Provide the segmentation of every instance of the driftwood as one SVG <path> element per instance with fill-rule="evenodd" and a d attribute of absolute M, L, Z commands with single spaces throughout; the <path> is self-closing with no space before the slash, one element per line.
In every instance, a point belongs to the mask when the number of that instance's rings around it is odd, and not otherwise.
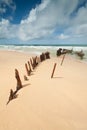
<path fill-rule="evenodd" d="M 53 78 L 55 70 L 57 64 L 55 62 L 53 69 L 51 76 L 51 78 Z"/>
<path fill-rule="evenodd" d="M 17 81 L 17 88 L 16 89 L 17 91 L 22 88 L 22 83 L 20 79 L 19 73 L 17 69 L 15 69 L 15 77 Z"/>

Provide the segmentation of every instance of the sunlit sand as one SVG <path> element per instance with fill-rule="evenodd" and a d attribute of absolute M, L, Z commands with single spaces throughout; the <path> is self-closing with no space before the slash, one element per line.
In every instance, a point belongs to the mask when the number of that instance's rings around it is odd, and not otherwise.
<path fill-rule="evenodd" d="M 1 51 L 0 52 L 0 130 L 87 130 L 87 64 L 73 58 L 67 55 L 66 55 L 62 65 L 61 64 L 61 63 L 63 56 L 59 57 L 51 57 L 51 58 L 39 63 L 30 76 L 28 76 L 26 70 L 25 65 L 29 60 L 32 56 L 27 54 L 15 52 Z M 24 87 L 20 89 L 17 93 L 17 97 L 12 100 L 6 105 L 7 102 L 9 98 L 10 90 L 11 88 L 14 92 L 15 91 L 17 86 L 17 82 L 15 76 L 15 69 L 18 69 L 20 77 L 22 84 Z M 53 67 L 56 62 L 56 66 L 53 78 L 51 78 Z M 28 80 L 24 80 L 24 75 L 26 76 Z"/>

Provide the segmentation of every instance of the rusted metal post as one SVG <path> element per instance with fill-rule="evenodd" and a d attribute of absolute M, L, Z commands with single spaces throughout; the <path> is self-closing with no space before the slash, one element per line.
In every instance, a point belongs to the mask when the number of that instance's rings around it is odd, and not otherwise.
<path fill-rule="evenodd" d="M 65 58 L 65 55 L 64 55 L 61 62 L 61 67 Z"/>
<path fill-rule="evenodd" d="M 55 62 L 52 73 L 51 77 L 52 79 L 55 71 L 55 69 L 57 64 Z"/>
<path fill-rule="evenodd" d="M 22 88 L 22 83 L 20 79 L 19 73 L 17 69 L 15 69 L 15 77 L 17 81 L 17 88 L 16 89 L 18 90 Z"/>

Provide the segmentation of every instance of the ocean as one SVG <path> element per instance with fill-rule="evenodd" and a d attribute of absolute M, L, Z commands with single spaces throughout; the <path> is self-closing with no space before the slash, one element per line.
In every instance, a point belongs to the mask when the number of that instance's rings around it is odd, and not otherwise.
<path fill-rule="evenodd" d="M 33 56 L 33 54 L 38 56 L 39 55 L 43 52 L 49 51 L 51 56 L 56 56 L 56 51 L 60 48 L 67 49 L 71 49 L 69 50 L 73 49 L 73 53 L 69 55 L 71 55 L 71 56 L 80 60 L 80 58 L 75 54 L 74 53 L 75 51 L 79 51 L 83 50 L 84 54 L 85 54 L 82 60 L 87 62 L 87 46 L 71 46 L 73 45 L 69 46 L 67 46 L 63 45 L 65 46 L 55 45 L 29 45 L 25 44 L 27 45 L 23 44 L 18 44 L 10 45 L 12 44 L 6 45 L 2 45 L 4 44 L 0 45 L 0 50 L 14 51 L 28 53 L 28 54 L 32 54 Z"/>

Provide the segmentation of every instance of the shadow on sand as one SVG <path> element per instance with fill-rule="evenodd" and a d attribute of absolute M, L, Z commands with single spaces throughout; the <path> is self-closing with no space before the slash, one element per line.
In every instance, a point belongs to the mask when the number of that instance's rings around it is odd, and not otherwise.
<path fill-rule="evenodd" d="M 9 102 L 17 98 L 18 98 L 18 94 L 17 94 L 19 90 L 21 90 L 23 88 L 28 86 L 29 85 L 31 84 L 26 84 L 22 85 L 22 88 L 18 89 L 17 89 L 13 92 L 12 88 L 10 91 L 10 94 L 8 102 L 5 104 L 8 105 L 9 103 Z"/>
<path fill-rule="evenodd" d="M 53 79 L 57 79 L 57 78 L 61 79 L 65 77 L 55 77 L 57 76 L 53 77 Z"/>

